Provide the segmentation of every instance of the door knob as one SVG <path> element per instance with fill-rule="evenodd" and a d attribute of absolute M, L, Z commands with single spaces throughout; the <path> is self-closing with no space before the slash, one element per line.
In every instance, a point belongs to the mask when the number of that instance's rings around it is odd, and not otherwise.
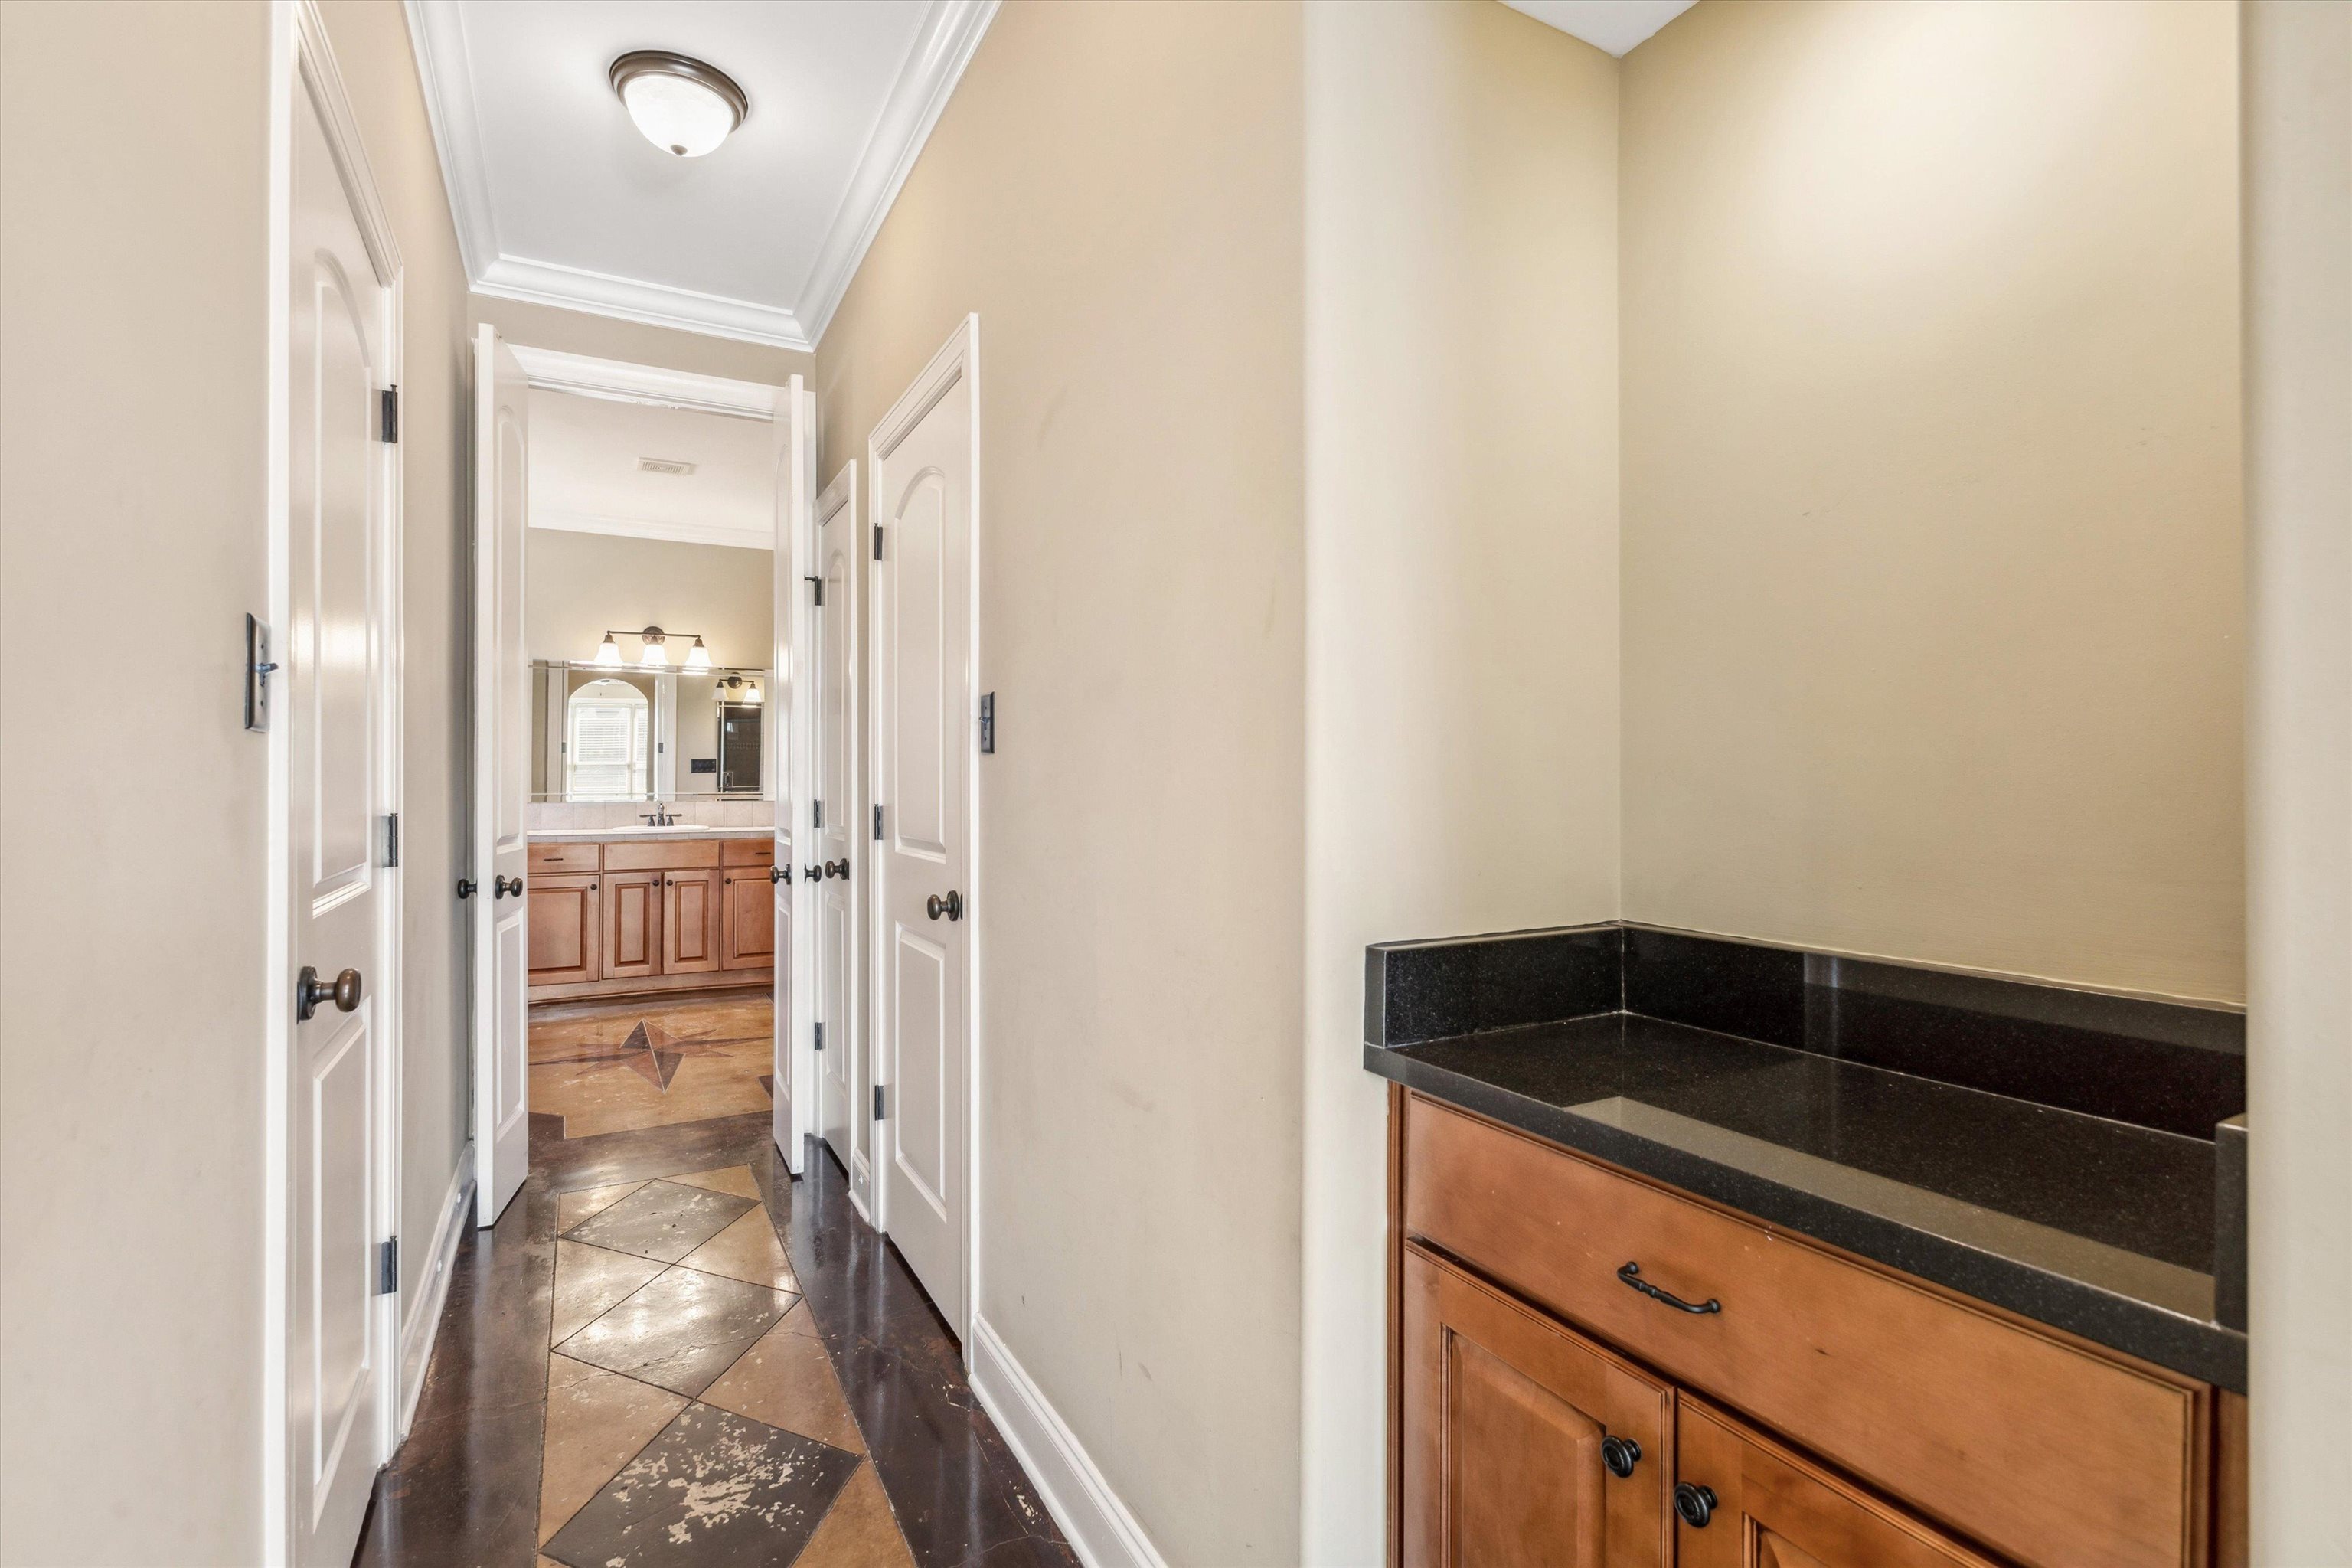
<path fill-rule="evenodd" d="M 847 879 L 850 873 L 850 863 L 845 858 L 838 861 L 829 861 L 824 864 L 824 869 L 826 877 Z"/>
<path fill-rule="evenodd" d="M 456 895 L 460 900 L 469 899 L 477 890 L 477 883 L 469 879 L 460 879 L 456 885 Z"/>
<path fill-rule="evenodd" d="M 494 876 L 494 899 L 509 895 L 520 896 L 524 889 L 523 879 L 520 877 L 509 879 L 502 875 Z"/>
<path fill-rule="evenodd" d="M 943 898 L 934 895 L 928 898 L 926 907 L 929 917 L 936 921 L 943 916 L 950 921 L 960 920 L 964 908 L 959 892 L 951 890 Z"/>
<path fill-rule="evenodd" d="M 352 968 L 343 969 L 331 983 L 321 983 L 315 967 L 304 966 L 299 973 L 296 990 L 297 1021 L 307 1021 L 313 1016 L 320 1002 L 331 999 L 338 1010 L 347 1013 L 355 1010 L 362 997 L 363 981 L 360 972 Z"/>
<path fill-rule="evenodd" d="M 772 885 L 777 883 L 790 883 L 792 879 L 792 867 L 787 865 L 771 867 L 771 878 Z"/>
<path fill-rule="evenodd" d="M 1642 1454 L 1638 1441 L 1606 1434 L 1601 1440 L 1601 1450 L 1605 1467 L 1611 1474 L 1621 1479 L 1630 1478 Z"/>
<path fill-rule="evenodd" d="M 1694 1529 L 1706 1527 L 1717 1504 L 1717 1497 L 1709 1487 L 1681 1481 L 1676 1485 L 1675 1492 L 1675 1509 L 1681 1520 Z"/>
<path fill-rule="evenodd" d="M 812 865 L 803 867 L 802 870 L 803 879 L 809 882 L 814 882 L 821 879 L 822 876 L 821 867 Z"/>

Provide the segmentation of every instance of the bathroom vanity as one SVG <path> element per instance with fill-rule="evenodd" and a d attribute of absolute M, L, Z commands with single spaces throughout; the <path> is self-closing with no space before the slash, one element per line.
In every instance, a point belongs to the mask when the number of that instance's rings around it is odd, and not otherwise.
<path fill-rule="evenodd" d="M 2018 1563 L 2057 1568 L 2182 1568 L 2243 1562 L 2245 1335 L 2216 1311 L 2237 1292 L 2242 1188 L 2212 1129 L 2242 1108 L 2242 1019 L 2234 1014 L 1616 926 L 1375 947 L 1368 952 L 1366 1067 L 1391 1080 L 1391 1555 L 1405 1568 L 1570 1563 L 1620 1568 L 1923 1568 Z"/>
<path fill-rule="evenodd" d="M 531 1002 L 720 987 L 767 987 L 774 978 L 773 836 L 772 828 L 680 828 L 531 833 L 528 847 L 528 996 Z"/>

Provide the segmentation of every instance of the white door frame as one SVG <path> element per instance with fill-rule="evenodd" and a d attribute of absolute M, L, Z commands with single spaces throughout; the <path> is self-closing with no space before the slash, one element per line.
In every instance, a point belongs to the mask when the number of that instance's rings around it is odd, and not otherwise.
<path fill-rule="evenodd" d="M 847 1016 L 839 1022 L 841 1038 L 827 1045 L 842 1052 L 850 1199 L 862 1216 L 871 1212 L 866 1196 L 871 1117 L 860 1115 L 861 1076 L 866 1058 L 865 960 L 866 921 L 866 879 L 872 872 L 865 846 L 871 843 L 869 795 L 865 770 L 863 695 L 864 655 L 860 607 L 872 563 L 867 533 L 858 513 L 858 463 L 852 458 L 824 488 L 812 509 L 812 534 L 820 541 L 826 519 L 841 514 L 854 568 L 838 610 L 846 619 L 841 679 L 844 684 L 844 742 L 847 800 L 843 805 L 852 873 L 845 890 L 849 908 L 844 933 L 848 945 L 842 1003 Z M 822 1137 L 822 1085 L 820 1081 L 817 1123 Z M 822 921 L 815 922 L 811 937 L 822 940 Z M 824 721 L 819 705 L 813 731 Z M 822 554 L 815 561 L 822 574 Z"/>
<path fill-rule="evenodd" d="M 805 1174 L 807 1139 L 819 1131 L 818 1074 L 813 1045 L 816 982 L 814 904 L 804 869 L 815 851 L 811 804 L 814 799 L 815 692 L 807 679 L 815 636 L 803 576 L 816 563 L 813 475 L 815 464 L 814 397 L 797 374 L 778 394 L 777 418 L 797 421 L 787 434 L 786 475 L 774 561 L 775 639 L 772 695 L 780 695 L 786 710 L 774 739 L 785 760 L 778 771 L 777 825 L 781 834 L 789 834 L 795 868 L 786 899 L 792 915 L 789 952 L 782 942 L 775 955 L 781 986 L 789 992 L 789 1004 L 773 1014 L 780 1047 L 773 1065 L 775 1080 L 789 1095 L 790 1120 L 780 1152 L 793 1176 Z"/>
<path fill-rule="evenodd" d="M 394 386 L 404 374 L 404 269 L 316 0 L 275 0 L 270 12 L 268 321 L 266 527 L 268 623 L 281 636 L 291 617 L 291 392 L 288 359 L 290 342 L 293 140 L 298 95 L 307 93 L 315 107 L 372 258 L 389 283 L 386 363 Z M 261 1562 L 274 1566 L 289 1561 L 295 1534 L 289 1399 L 291 1269 L 290 1072 L 292 991 L 297 964 L 292 944 L 289 713 L 274 717 L 268 737 L 266 942 L 262 985 L 265 1053 L 262 1510 Z M 377 1065 L 374 1183 L 378 1239 L 396 1235 L 399 1220 L 404 1035 L 402 1015 L 404 871 L 380 866 L 382 906 L 369 984 L 383 1033 Z M 378 671 L 377 789 L 386 811 L 402 812 L 404 664 L 402 448 L 380 443 L 378 456 L 386 511 L 376 566 Z M 378 1417 L 372 1468 L 380 1468 L 397 1444 L 403 1415 L 399 1382 L 402 1293 L 378 1296 L 373 1331 Z"/>
<path fill-rule="evenodd" d="M 965 1127 L 961 1239 L 963 1321 L 953 1325 L 968 1367 L 973 1354 L 971 1328 L 978 1316 L 982 1252 L 980 1188 L 983 1052 L 983 946 L 987 924 L 980 823 L 982 780 L 978 742 L 978 699 L 987 689 L 981 606 L 982 506 L 980 317 L 969 313 L 869 435 L 866 445 L 868 528 L 878 522 L 883 451 L 894 447 L 959 380 L 968 388 L 971 489 L 969 645 L 970 689 L 967 717 L 966 899 L 968 906 L 965 989 Z M 877 1020 L 882 1015 L 884 889 L 879 885 L 887 857 L 871 855 L 866 949 L 869 955 L 866 1019 Z M 886 641 L 877 563 L 870 547 L 866 555 L 869 613 L 866 640 L 869 664 L 877 665 Z M 880 724 L 868 722 L 867 795 L 874 798 L 888 777 L 887 742 Z M 875 1229 L 888 1233 L 887 1182 L 877 1179 L 869 1188 Z M 867 1053 L 875 1084 L 883 1084 L 886 1068 L 878 1048 Z M 879 691 L 879 668 L 868 668 L 868 687 Z"/>

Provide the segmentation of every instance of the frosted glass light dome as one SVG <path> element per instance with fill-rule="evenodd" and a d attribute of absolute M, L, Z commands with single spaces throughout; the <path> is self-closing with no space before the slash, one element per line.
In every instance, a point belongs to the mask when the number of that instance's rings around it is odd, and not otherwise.
<path fill-rule="evenodd" d="M 744 121 L 749 100 L 734 80 L 706 63 L 667 51 L 646 50 L 623 55 L 610 67 L 610 82 L 637 128 L 655 145 L 678 157 L 702 156 L 716 149 Z"/>

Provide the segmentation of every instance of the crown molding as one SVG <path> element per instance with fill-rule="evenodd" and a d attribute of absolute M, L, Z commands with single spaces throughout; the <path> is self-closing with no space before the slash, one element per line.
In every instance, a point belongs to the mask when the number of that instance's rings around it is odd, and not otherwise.
<path fill-rule="evenodd" d="M 723 524 L 611 516 L 535 507 L 528 514 L 530 527 L 656 541 L 773 552 L 773 531 L 763 527 L 737 528 Z"/>
<path fill-rule="evenodd" d="M 961 79 L 999 9 L 1001 0 L 932 0 L 918 39 L 888 96 L 802 290 L 796 313 L 805 324 L 812 342 L 820 340 Z"/>
<path fill-rule="evenodd" d="M 531 387 L 597 398 L 772 422 L 780 388 L 772 385 L 509 343 Z"/>
<path fill-rule="evenodd" d="M 475 292 L 801 352 L 813 352 L 996 13 L 1001 0 L 933 0 L 844 194 L 794 308 L 788 309 L 506 254 L 499 244 L 460 0 L 403 0 L 460 253 Z"/>

